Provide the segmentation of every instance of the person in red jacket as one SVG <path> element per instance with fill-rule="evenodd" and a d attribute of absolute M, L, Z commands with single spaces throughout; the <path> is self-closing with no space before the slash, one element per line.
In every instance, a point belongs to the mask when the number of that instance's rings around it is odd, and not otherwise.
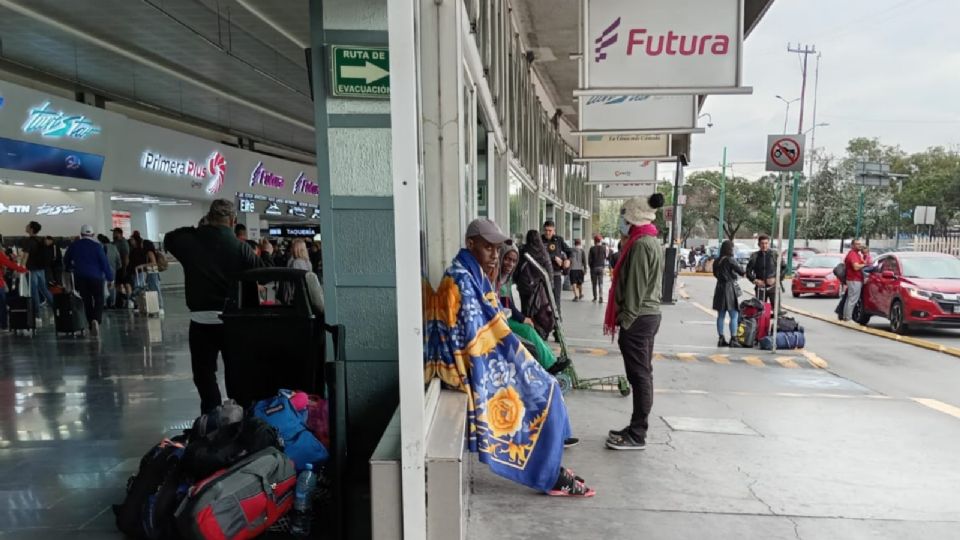
<path fill-rule="evenodd" d="M 2 248 L 2 237 L 0 237 L 0 330 L 6 330 L 8 326 L 6 303 L 7 286 L 4 280 L 4 276 L 6 269 L 21 273 L 26 273 L 27 269 L 13 261 L 7 256 Z"/>

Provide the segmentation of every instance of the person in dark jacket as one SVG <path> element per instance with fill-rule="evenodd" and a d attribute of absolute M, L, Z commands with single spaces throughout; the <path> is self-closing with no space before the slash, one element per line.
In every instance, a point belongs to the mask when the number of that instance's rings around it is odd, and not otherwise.
<path fill-rule="evenodd" d="M 224 356 L 224 376 L 228 398 L 237 383 L 232 376 L 230 359 L 225 356 L 223 326 L 219 317 L 229 296 L 236 291 L 235 275 L 244 270 L 267 266 L 247 244 L 237 239 L 233 229 L 236 223 L 236 213 L 232 201 L 219 199 L 212 202 L 204 224 L 198 227 L 183 227 L 165 235 L 165 246 L 181 264 L 184 270 L 186 302 L 191 314 L 189 341 L 193 379 L 201 398 L 201 413 L 208 413 L 223 402 L 216 375 L 218 354 Z M 272 252 L 272 247 L 269 243 L 263 248 Z"/>
<path fill-rule="evenodd" d="M 603 303 L 603 281 L 607 260 L 607 248 L 602 244 L 603 238 L 599 235 L 594 235 L 594 246 L 591 247 L 588 254 L 588 267 L 589 265 L 593 297 L 593 302 Z"/>
<path fill-rule="evenodd" d="M 86 316 L 91 336 L 97 338 L 100 334 L 100 327 L 104 306 L 104 291 L 106 283 L 112 283 L 114 279 L 114 271 L 109 262 L 102 246 L 96 239 L 93 229 L 90 225 L 83 225 L 81 229 L 81 238 L 72 243 L 63 258 L 65 270 L 72 272 L 76 291 L 83 301 Z"/>
<path fill-rule="evenodd" d="M 538 331 L 544 339 L 556 328 L 556 316 L 551 305 L 547 291 L 545 278 L 542 273 L 526 260 L 527 253 L 544 269 L 549 273 L 551 269 L 550 259 L 542 242 L 539 232 L 535 230 L 529 230 L 526 237 L 526 242 L 520 251 L 520 261 L 516 270 L 514 280 L 520 295 L 522 312 L 533 320 Z"/>
<path fill-rule="evenodd" d="M 561 296 L 563 281 L 563 271 L 570 268 L 570 259 L 573 255 L 573 249 L 568 245 L 562 237 L 556 234 L 556 224 L 551 220 L 546 220 L 543 225 L 543 234 L 541 238 L 542 242 L 546 249 L 550 258 L 551 266 L 547 268 L 549 271 L 552 266 L 553 276 L 553 281 L 552 285 L 558 316 L 561 312 Z"/>
<path fill-rule="evenodd" d="M 48 282 L 52 282 L 63 285 L 63 274 L 64 262 L 63 251 L 51 235 L 44 238 L 44 247 L 48 266 L 46 271 L 46 275 Z"/>
<path fill-rule="evenodd" d="M 718 347 L 729 346 L 734 346 L 736 342 L 737 329 L 739 321 L 739 302 L 740 288 L 738 282 L 739 277 L 744 276 L 746 272 L 736 260 L 733 241 L 725 240 L 721 246 L 719 256 L 713 267 L 713 273 L 717 280 L 714 292 L 712 308 L 717 311 L 717 329 L 719 337 Z M 724 334 L 724 324 L 728 314 L 729 316 L 730 341 L 726 340 Z"/>
<path fill-rule="evenodd" d="M 772 306 L 776 305 L 776 297 L 778 290 L 778 285 L 776 281 L 777 265 L 779 261 L 779 257 L 776 251 L 770 249 L 770 240 L 768 236 L 762 234 L 758 239 L 759 250 L 751 255 L 746 270 L 746 277 L 755 285 L 757 297 L 763 301 L 768 301 Z M 782 270 L 780 274 L 782 280 L 784 274 Z"/>

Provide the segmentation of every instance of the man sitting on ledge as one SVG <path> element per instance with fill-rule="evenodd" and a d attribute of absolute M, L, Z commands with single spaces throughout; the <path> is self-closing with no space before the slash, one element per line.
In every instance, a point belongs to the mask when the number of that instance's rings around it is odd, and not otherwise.
<path fill-rule="evenodd" d="M 572 434 L 566 408 L 558 383 L 527 351 L 510 329 L 498 302 L 497 294 L 487 276 L 497 270 L 499 246 L 508 239 L 493 221 L 481 218 L 470 223 L 466 236 L 466 248 L 460 251 L 445 274 L 437 292 L 430 299 L 427 310 L 428 338 L 425 363 L 426 376 L 438 375 L 447 386 L 468 393 L 468 446 L 496 474 L 553 496 L 591 497 L 596 493 L 571 471 L 561 466 L 564 442 Z"/>

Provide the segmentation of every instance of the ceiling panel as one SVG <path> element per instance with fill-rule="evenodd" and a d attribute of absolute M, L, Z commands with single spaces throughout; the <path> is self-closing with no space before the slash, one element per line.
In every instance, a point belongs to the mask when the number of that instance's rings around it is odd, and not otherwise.
<path fill-rule="evenodd" d="M 244 102 L 254 103 L 312 125 L 313 111 L 303 54 L 296 45 L 231 0 L 71 0 L 19 0 L 24 6 L 154 63 L 167 66 L 189 79 L 202 81 Z M 107 94 L 112 98 L 138 102 L 207 122 L 244 135 L 257 135 L 269 142 L 314 152 L 312 132 L 232 102 L 220 95 L 76 37 L 45 22 L 0 8 L 0 54 L 3 58 Z M 301 0 L 263 4 L 264 11 L 289 23 L 296 20 L 308 25 L 307 1 Z"/>

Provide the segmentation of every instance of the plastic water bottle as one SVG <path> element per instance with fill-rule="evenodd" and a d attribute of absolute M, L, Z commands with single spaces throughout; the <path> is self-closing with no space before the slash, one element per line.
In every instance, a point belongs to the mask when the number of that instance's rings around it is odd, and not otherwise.
<path fill-rule="evenodd" d="M 312 503 L 313 493 L 316 487 L 317 481 L 317 477 L 313 470 L 312 464 L 307 464 L 305 469 L 299 473 L 296 484 L 294 505 L 290 523 L 291 533 L 297 537 L 306 537 L 310 535 L 312 516 Z"/>

